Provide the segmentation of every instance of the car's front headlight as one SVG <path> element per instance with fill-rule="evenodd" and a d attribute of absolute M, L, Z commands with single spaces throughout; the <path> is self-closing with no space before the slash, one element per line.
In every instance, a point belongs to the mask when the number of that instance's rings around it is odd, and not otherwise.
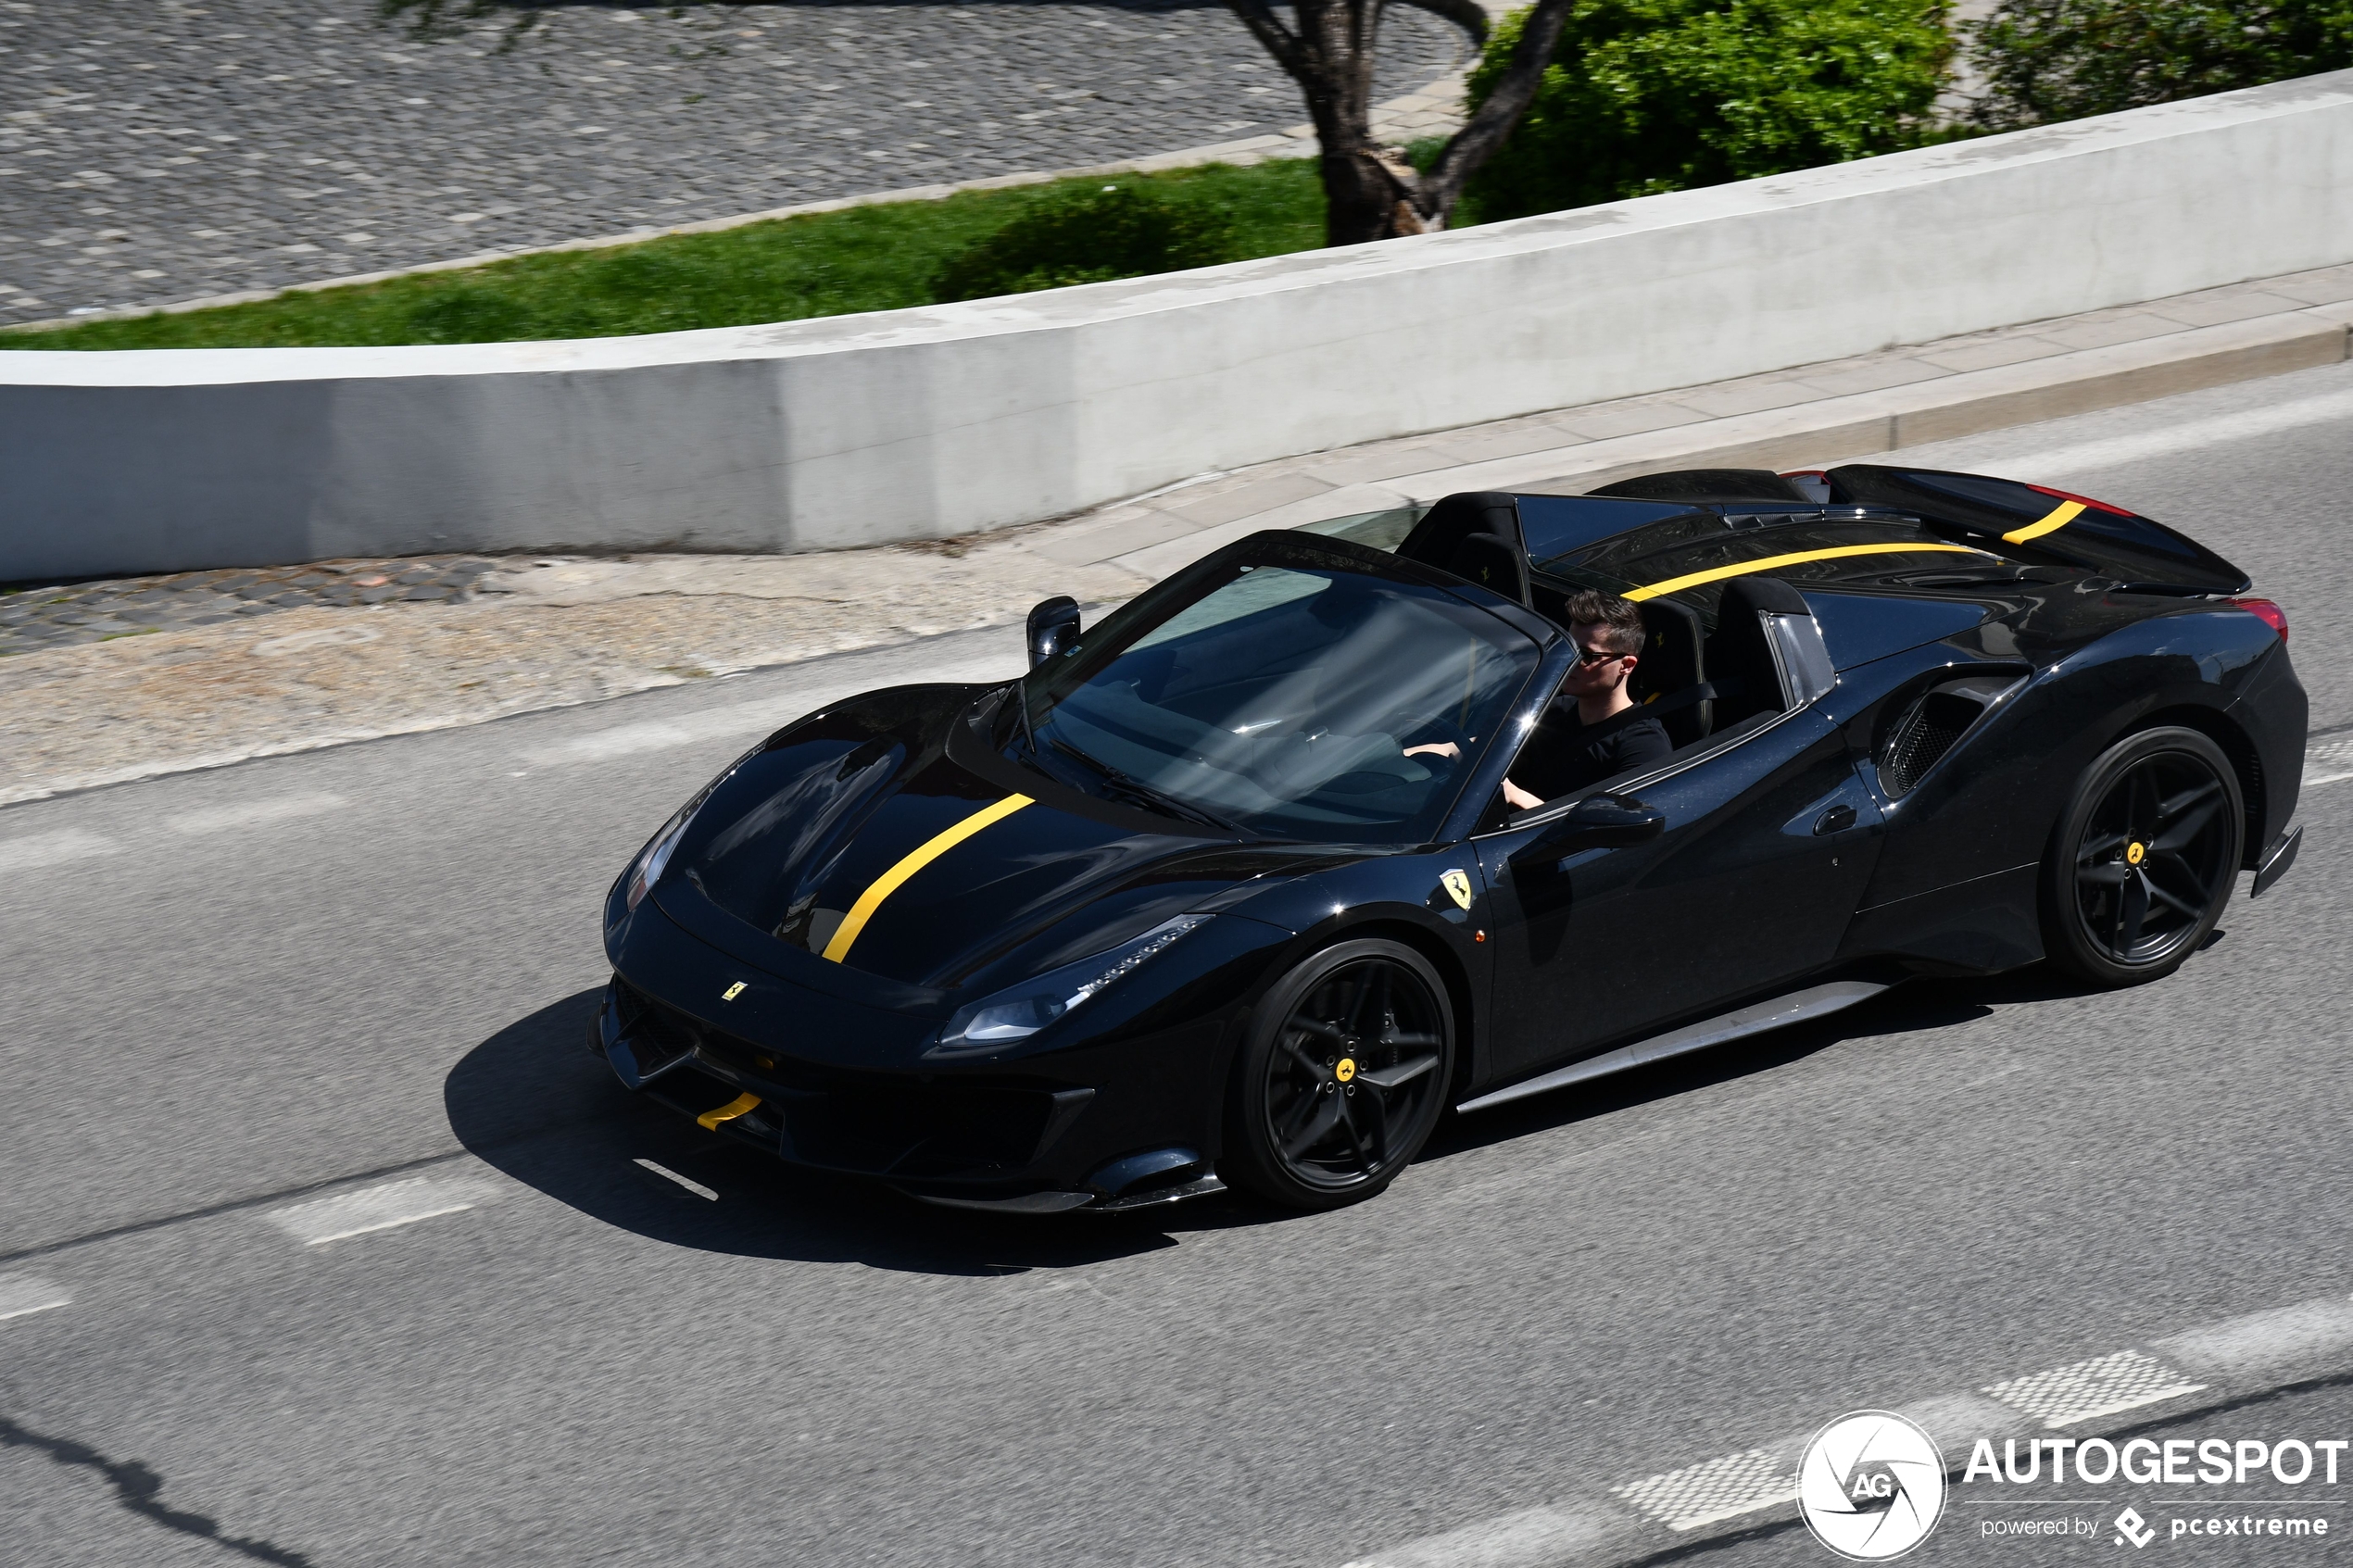
<path fill-rule="evenodd" d="M 1206 914 L 1181 914 L 1115 947 L 1018 984 L 959 1010 L 949 1021 L 938 1042 L 925 1054 L 932 1058 L 968 1055 L 1003 1047 L 1033 1035 L 1131 972 L 1212 917 Z"/>
<path fill-rule="evenodd" d="M 632 867 L 627 878 L 626 899 L 627 909 L 634 911 L 664 873 L 670 859 L 700 808 L 727 775 L 724 773 L 681 808 L 647 845 Z"/>

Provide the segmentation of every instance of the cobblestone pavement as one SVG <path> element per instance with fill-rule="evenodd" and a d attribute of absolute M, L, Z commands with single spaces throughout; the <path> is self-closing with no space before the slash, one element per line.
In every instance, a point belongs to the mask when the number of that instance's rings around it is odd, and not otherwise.
<path fill-rule="evenodd" d="M 297 608 L 372 606 L 395 601 L 451 603 L 470 600 L 483 579 L 504 564 L 481 558 L 441 557 L 327 562 L 283 568 L 212 571 L 19 589 L 0 594 L 0 657 L 170 629 L 212 626 Z"/>
<path fill-rule="evenodd" d="M 1302 118 L 1298 93 L 1222 5 L 1193 0 L 867 5 L 844 3 L 556 6 L 511 55 L 493 53 L 505 23 L 484 23 L 456 41 L 422 45 L 376 24 L 370 0 L 0 0 L 0 324 L 258 289 L 887 189 L 1109 161 L 1277 131 Z M 1409 93 L 1448 69 L 1465 50 L 1459 31 L 1403 6 L 1389 12 L 1380 96 Z"/>

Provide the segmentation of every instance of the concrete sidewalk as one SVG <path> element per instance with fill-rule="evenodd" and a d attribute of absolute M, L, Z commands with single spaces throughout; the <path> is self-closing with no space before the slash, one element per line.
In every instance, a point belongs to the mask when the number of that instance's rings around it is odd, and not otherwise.
<path fill-rule="evenodd" d="M 1470 488 L 1581 491 L 1628 473 L 1693 465 L 1804 467 L 2346 359 L 2353 319 L 2353 264 L 1730 382 L 1290 458 L 1188 483 L 1076 517 L 947 543 L 801 556 L 476 558 L 434 579 L 435 599 L 355 603 L 333 562 L 273 576 L 268 613 L 161 616 L 143 630 L 136 607 L 180 602 L 207 584 L 169 578 L 31 589 L 0 599 L 0 650 L 42 645 L 0 660 L 0 803 L 259 756 L 465 723 L 977 626 L 1017 623 L 1035 600 L 1060 592 L 1099 604 L 1123 598 L 1248 532 L 1390 508 Z"/>

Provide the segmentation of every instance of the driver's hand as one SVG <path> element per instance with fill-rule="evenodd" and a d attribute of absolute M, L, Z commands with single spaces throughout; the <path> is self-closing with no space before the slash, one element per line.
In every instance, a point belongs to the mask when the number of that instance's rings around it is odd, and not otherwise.
<path fill-rule="evenodd" d="M 1462 754 L 1458 745 L 1452 742 L 1430 743 L 1405 748 L 1403 755 L 1406 757 L 1427 754 L 1441 756 L 1452 760 L 1459 760 Z"/>
<path fill-rule="evenodd" d="M 1523 811 L 1535 809 L 1542 804 L 1541 798 L 1517 786 L 1506 777 L 1502 785 L 1502 791 L 1508 804 L 1517 810 Z"/>

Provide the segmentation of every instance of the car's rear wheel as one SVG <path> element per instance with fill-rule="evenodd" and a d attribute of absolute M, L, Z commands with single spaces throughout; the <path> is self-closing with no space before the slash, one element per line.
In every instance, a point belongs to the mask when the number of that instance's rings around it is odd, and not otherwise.
<path fill-rule="evenodd" d="M 1442 1110 L 1453 1070 L 1454 1022 L 1445 985 L 1428 960 L 1410 947 L 1379 938 L 1340 943 L 1307 958 L 1273 987 L 1254 1014 L 1251 1035 L 1236 1066 L 1221 1176 L 1286 1207 L 1323 1210 L 1363 1199 L 1383 1189 L 1421 1149 Z"/>
<path fill-rule="evenodd" d="M 2169 974 L 2206 940 L 2223 910 L 2239 870 L 2245 822 L 2243 797 L 2235 771 L 2215 742 L 2197 731 L 2163 727 L 2127 735 L 2095 761 L 2081 778 L 2045 858 L 2043 891 L 2046 952 L 2052 962 L 2104 987 L 2138 984 Z"/>

